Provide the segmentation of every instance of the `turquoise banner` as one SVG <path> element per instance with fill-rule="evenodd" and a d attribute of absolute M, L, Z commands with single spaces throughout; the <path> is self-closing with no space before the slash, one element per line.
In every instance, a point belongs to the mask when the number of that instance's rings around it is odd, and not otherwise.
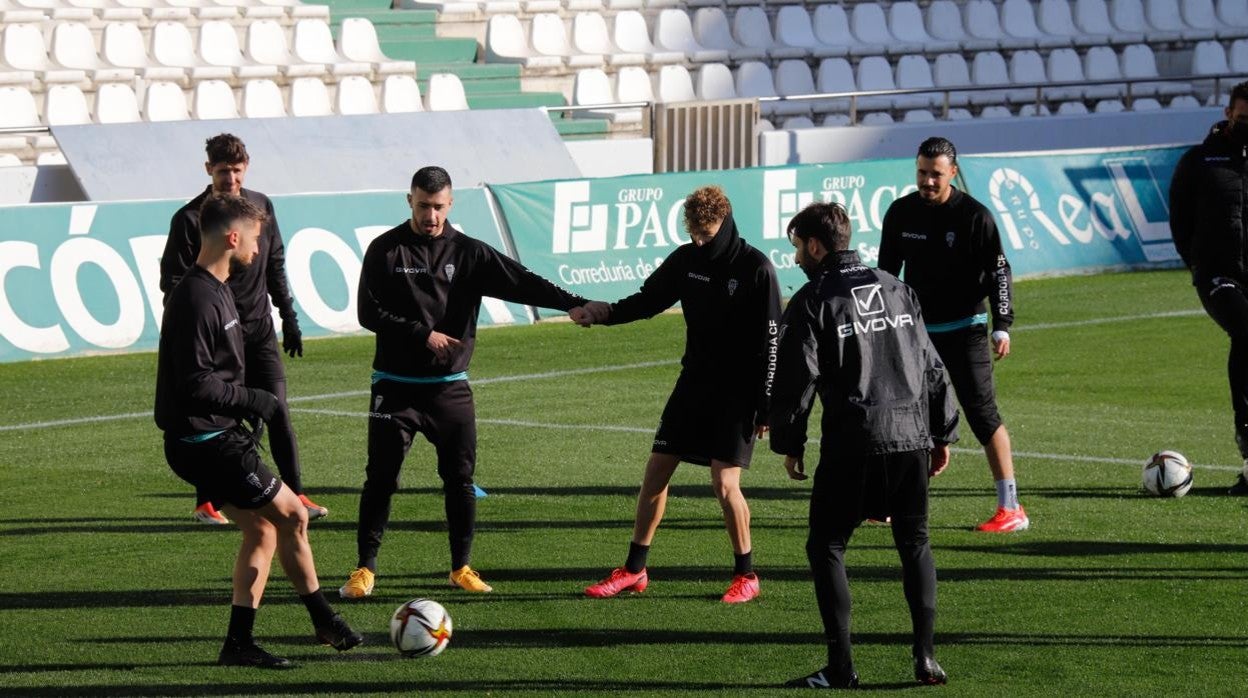
<path fill-rule="evenodd" d="M 1067 273 L 1153 264 L 1173 264 L 1179 261 L 1169 231 L 1168 192 L 1173 171 L 1187 147 L 1128 150 L 1045 153 L 1003 156 L 961 156 L 961 173 L 969 192 L 996 215 L 1003 246 L 1016 275 Z"/>
<path fill-rule="evenodd" d="M 696 188 L 713 183 L 723 188 L 730 199 L 738 228 L 745 239 L 768 255 L 777 269 L 783 295 L 790 295 L 806 281 L 793 259 L 795 251 L 785 235 L 789 219 L 814 199 L 845 204 L 854 228 L 854 244 L 868 264 L 876 261 L 882 217 L 893 200 L 915 189 L 913 159 L 826 165 L 623 177 L 490 186 L 517 247 L 519 258 L 529 268 L 570 290 L 595 299 L 611 301 L 632 293 L 672 249 L 688 241 L 683 224 L 683 199 Z"/>
<path fill-rule="evenodd" d="M 159 290 L 159 264 L 172 214 L 186 202 L 170 201 L 0 207 L 0 361 L 156 349 L 164 297 Z M 303 332 L 310 337 L 361 330 L 356 319 L 356 294 L 363 251 L 372 239 L 411 216 L 403 191 L 380 193 L 286 196 L 273 199 L 285 246 L 287 272 Z M 493 215 L 483 189 L 457 189 L 450 220 L 470 234 L 514 256 Z M 491 299 L 482 304 L 482 324 L 531 323 L 528 308 Z"/>

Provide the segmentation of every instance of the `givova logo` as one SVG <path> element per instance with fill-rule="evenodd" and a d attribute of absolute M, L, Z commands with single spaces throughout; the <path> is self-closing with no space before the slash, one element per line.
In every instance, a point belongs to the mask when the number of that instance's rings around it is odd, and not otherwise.
<path fill-rule="evenodd" d="M 852 322 L 842 324 L 837 326 L 838 337 L 842 338 L 897 329 L 903 327 L 914 327 L 914 321 L 910 313 L 901 313 L 894 315 L 884 315 L 886 310 L 881 285 L 876 283 L 850 288 L 855 302 L 855 317 Z"/>
<path fill-rule="evenodd" d="M 559 182 L 555 184 L 553 226 L 553 253 L 558 254 L 607 250 L 607 237 L 610 220 L 609 207 L 605 204 L 590 204 L 590 181 Z"/>
<path fill-rule="evenodd" d="M 872 284 L 852 288 L 851 292 L 856 302 L 857 315 L 863 316 L 883 313 L 885 309 L 883 301 L 882 288 L 880 284 Z"/>
<path fill-rule="evenodd" d="M 793 216 L 814 200 L 813 192 L 797 192 L 797 170 L 771 170 L 763 173 L 763 239 L 782 239 L 787 237 L 787 227 Z"/>

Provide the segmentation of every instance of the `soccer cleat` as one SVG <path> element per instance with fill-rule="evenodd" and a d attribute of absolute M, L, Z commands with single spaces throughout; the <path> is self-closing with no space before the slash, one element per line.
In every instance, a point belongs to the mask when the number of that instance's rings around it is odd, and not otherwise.
<path fill-rule="evenodd" d="M 915 657 L 914 662 L 914 672 L 916 681 L 921 684 L 926 685 L 943 685 L 947 683 L 948 678 L 946 673 L 933 657 Z"/>
<path fill-rule="evenodd" d="M 229 519 L 215 509 L 211 502 L 205 502 L 196 507 L 193 512 L 193 518 L 202 523 L 210 525 L 228 525 L 231 523 Z"/>
<path fill-rule="evenodd" d="M 1029 519 L 1021 505 L 1016 509 L 998 508 L 993 517 L 977 527 L 977 531 L 995 533 L 1006 533 L 1027 530 L 1029 526 Z"/>
<path fill-rule="evenodd" d="M 645 569 L 637 573 L 629 572 L 624 566 L 613 570 L 606 579 L 585 589 L 585 595 L 594 598 L 608 598 L 625 591 L 636 593 L 644 592 L 648 585 L 648 575 Z"/>
<path fill-rule="evenodd" d="M 488 593 L 493 591 L 493 588 L 482 580 L 479 574 L 469 566 L 466 565 L 449 573 L 449 580 L 451 585 L 470 592 L 479 593 Z"/>
<path fill-rule="evenodd" d="M 340 652 L 349 650 L 363 643 L 364 639 L 363 635 L 353 630 L 347 623 L 340 614 L 334 614 L 329 625 L 315 628 L 315 635 L 318 642 L 323 645 L 327 645 Z"/>
<path fill-rule="evenodd" d="M 340 597 L 347 599 L 357 599 L 370 596 L 374 588 L 375 574 L 366 567 L 359 567 L 351 573 L 347 582 L 339 590 Z"/>
<path fill-rule="evenodd" d="M 735 575 L 730 585 L 721 600 L 725 603 L 744 603 L 756 598 L 760 592 L 759 579 L 755 573 L 751 572 L 747 574 Z"/>
<path fill-rule="evenodd" d="M 276 656 L 272 654 L 253 642 L 246 645 L 241 645 L 232 640 L 227 638 L 220 652 L 217 663 L 222 666 L 237 666 L 276 669 L 283 669 L 292 668 L 293 664 L 288 659 Z"/>
<path fill-rule="evenodd" d="M 310 521 L 326 517 L 328 516 L 328 509 L 315 503 L 304 494 L 299 494 L 298 497 L 307 510 L 308 518 Z"/>
<path fill-rule="evenodd" d="M 806 676 L 789 680 L 784 685 L 790 688 L 835 689 L 845 689 L 856 688 L 860 685 L 857 673 L 851 671 L 848 675 L 840 676 L 832 673 L 826 666 L 825 668 Z"/>
<path fill-rule="evenodd" d="M 1248 478 L 1247 480 L 1242 472 L 1237 477 L 1235 482 L 1228 490 L 1228 495 L 1239 496 L 1244 496 L 1248 495 Z"/>

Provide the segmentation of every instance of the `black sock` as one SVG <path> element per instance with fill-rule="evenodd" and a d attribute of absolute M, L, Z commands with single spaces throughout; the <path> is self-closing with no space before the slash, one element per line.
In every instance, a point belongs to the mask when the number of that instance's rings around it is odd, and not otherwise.
<path fill-rule="evenodd" d="M 311 617 L 314 626 L 321 627 L 328 625 L 332 622 L 334 611 L 320 589 L 306 595 L 299 595 L 305 605 Z"/>
<path fill-rule="evenodd" d="M 752 555 L 752 551 L 740 554 L 734 554 L 734 575 L 743 575 L 753 573 Z"/>
<path fill-rule="evenodd" d="M 256 609 L 246 606 L 232 605 L 229 626 L 227 632 L 227 639 L 232 641 L 241 646 L 248 646 L 254 643 L 253 633 Z"/>
<path fill-rule="evenodd" d="M 626 570 L 630 573 L 637 574 L 646 568 L 646 563 L 650 545 L 641 545 L 631 541 L 628 556 L 625 565 Z"/>

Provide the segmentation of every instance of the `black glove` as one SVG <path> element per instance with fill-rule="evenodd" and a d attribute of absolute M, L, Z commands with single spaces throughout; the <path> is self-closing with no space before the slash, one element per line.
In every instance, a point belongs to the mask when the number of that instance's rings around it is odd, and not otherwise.
<path fill-rule="evenodd" d="M 282 349 L 292 358 L 296 356 L 302 357 L 303 351 L 302 335 L 296 318 L 293 316 L 282 320 Z"/>
<path fill-rule="evenodd" d="M 283 409 L 282 403 L 270 392 L 260 389 L 247 388 L 247 400 L 243 407 L 248 414 L 253 415 L 264 422 L 271 422 L 276 415 Z"/>

